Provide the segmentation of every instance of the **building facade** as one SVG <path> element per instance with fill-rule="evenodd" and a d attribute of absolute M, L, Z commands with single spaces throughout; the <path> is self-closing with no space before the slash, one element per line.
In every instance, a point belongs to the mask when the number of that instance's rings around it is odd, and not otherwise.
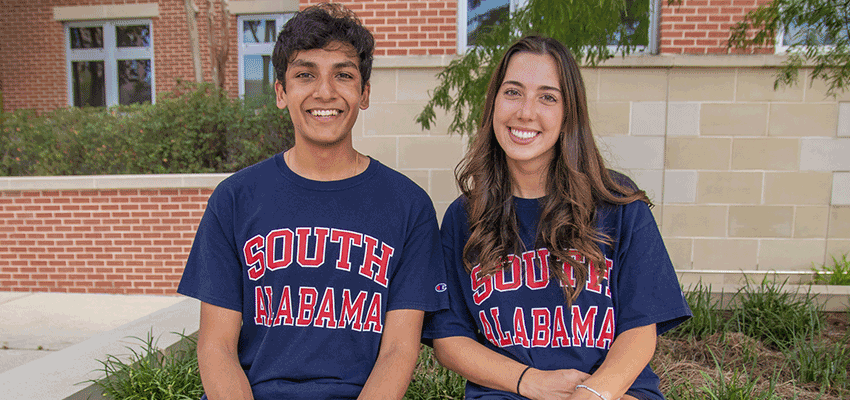
<path fill-rule="evenodd" d="M 828 97 L 823 82 L 808 83 L 809 70 L 802 70 L 799 85 L 773 90 L 774 73 L 784 60 L 785 37 L 778 38 L 777 45 L 749 54 L 730 54 L 725 47 L 731 25 L 764 0 L 683 0 L 674 6 L 663 0 L 648 0 L 653 10 L 647 47 L 641 52 L 583 69 L 594 130 L 608 163 L 633 177 L 655 203 L 654 213 L 682 282 L 734 283 L 774 271 L 803 280 L 812 268 L 850 251 L 850 92 Z M 73 105 L 110 105 L 150 100 L 174 87 L 177 79 L 211 81 L 218 75 L 229 93 L 240 97 L 268 90 L 273 76 L 269 68 L 270 46 L 290 13 L 308 6 L 314 1 L 192 0 L 0 0 L 0 77 L 5 111 L 27 108 L 42 111 Z M 171 293 L 176 286 L 205 198 L 221 177 L 184 178 L 165 177 L 0 178 L 0 286 L 5 290 L 40 290 L 136 293 Z M 494 6 L 517 7 L 510 0 L 481 2 L 481 8 L 470 9 L 466 1 L 349 0 L 341 2 L 358 14 L 377 39 L 370 108 L 362 113 L 354 129 L 355 147 L 412 178 L 430 193 L 440 215 L 457 195 L 452 170 L 465 152 L 466 138 L 447 134 L 448 118 L 438 115 L 437 126 L 426 132 L 413 122 L 437 84 L 436 76 L 471 40 L 475 25 L 467 22 Z M 197 58 L 193 54 L 191 20 L 197 27 Z M 216 64 L 214 56 L 227 50 L 227 60 Z M 223 21 L 221 4 L 225 4 L 230 18 Z"/>

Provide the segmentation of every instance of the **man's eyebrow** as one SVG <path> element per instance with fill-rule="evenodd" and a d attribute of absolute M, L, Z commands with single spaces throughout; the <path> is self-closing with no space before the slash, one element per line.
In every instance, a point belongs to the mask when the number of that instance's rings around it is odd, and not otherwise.
<path fill-rule="evenodd" d="M 546 85 L 538 86 L 538 90 L 549 90 L 559 92 L 561 91 L 560 88 Z M 507 80 L 509 81 L 504 81 L 502 85 L 509 84 L 521 87 L 521 88 L 525 88 L 525 85 L 517 81 Z"/>
<path fill-rule="evenodd" d="M 357 69 L 358 67 L 355 63 L 349 60 L 345 60 L 347 61 L 340 62 L 333 65 L 334 69 L 338 69 L 351 68 Z"/>
<path fill-rule="evenodd" d="M 310 68 L 314 68 L 318 66 L 313 62 L 300 59 L 296 59 L 291 62 L 291 66 L 305 67 Z"/>

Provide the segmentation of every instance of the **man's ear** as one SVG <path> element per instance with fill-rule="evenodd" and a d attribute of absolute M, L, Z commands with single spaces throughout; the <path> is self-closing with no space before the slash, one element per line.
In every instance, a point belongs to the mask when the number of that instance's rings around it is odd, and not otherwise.
<path fill-rule="evenodd" d="M 286 96 L 285 90 L 282 82 L 278 80 L 275 80 L 275 86 L 274 84 L 275 92 L 276 104 L 279 109 L 284 109 L 287 107 Z"/>
<path fill-rule="evenodd" d="M 363 89 L 361 96 L 360 104 L 359 105 L 361 110 L 365 110 L 369 107 L 370 87 L 370 82 L 367 81 L 364 86 Z"/>

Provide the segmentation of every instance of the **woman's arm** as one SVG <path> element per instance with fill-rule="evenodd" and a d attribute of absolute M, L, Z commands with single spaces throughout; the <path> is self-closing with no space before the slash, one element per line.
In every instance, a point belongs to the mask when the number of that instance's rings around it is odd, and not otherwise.
<path fill-rule="evenodd" d="M 251 388 L 246 375 L 239 362 L 237 351 L 237 344 L 242 322 L 241 312 L 215 306 L 202 301 L 201 306 L 197 354 L 201 378 L 204 389 L 210 400 L 226 399 L 253 400 Z"/>
<path fill-rule="evenodd" d="M 614 400 L 622 397 L 651 359 L 655 350 L 657 337 L 655 324 L 630 329 L 620 334 L 613 342 L 605 359 L 599 369 L 582 383 L 584 385 L 596 391 L 608 400 Z M 602 400 L 599 396 L 588 390 L 579 388 L 568 400 Z M 627 396 L 623 399 L 628 399 L 632 396 Z"/>
<path fill-rule="evenodd" d="M 469 337 L 456 336 L 434 340 L 435 355 L 440 363 L 447 368 L 456 372 L 474 383 L 499 390 L 513 393 L 517 392 L 518 379 L 527 366 L 489 349 Z M 536 400 L 563 399 L 573 393 L 576 385 L 582 383 L 589 375 L 583 372 L 572 369 L 546 371 L 530 368 L 523 376 L 519 386 L 519 394 L 525 397 Z"/>

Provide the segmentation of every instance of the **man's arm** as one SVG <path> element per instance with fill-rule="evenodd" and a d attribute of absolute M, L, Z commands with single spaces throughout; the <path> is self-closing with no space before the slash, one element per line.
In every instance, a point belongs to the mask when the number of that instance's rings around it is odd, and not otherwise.
<path fill-rule="evenodd" d="M 247 378 L 239 362 L 237 351 L 237 345 L 242 323 L 242 317 L 240 312 L 216 306 L 203 302 L 201 306 L 199 336 L 197 352 L 201 378 L 205 392 L 210 400 L 230 399 L 239 400 L 253 400 L 252 392 Z"/>
<path fill-rule="evenodd" d="M 386 312 L 384 328 L 377 360 L 360 394 L 358 399 L 401 399 L 404 395 L 411 379 L 420 348 L 420 342 L 424 312 L 420 310 L 401 309 Z"/>

